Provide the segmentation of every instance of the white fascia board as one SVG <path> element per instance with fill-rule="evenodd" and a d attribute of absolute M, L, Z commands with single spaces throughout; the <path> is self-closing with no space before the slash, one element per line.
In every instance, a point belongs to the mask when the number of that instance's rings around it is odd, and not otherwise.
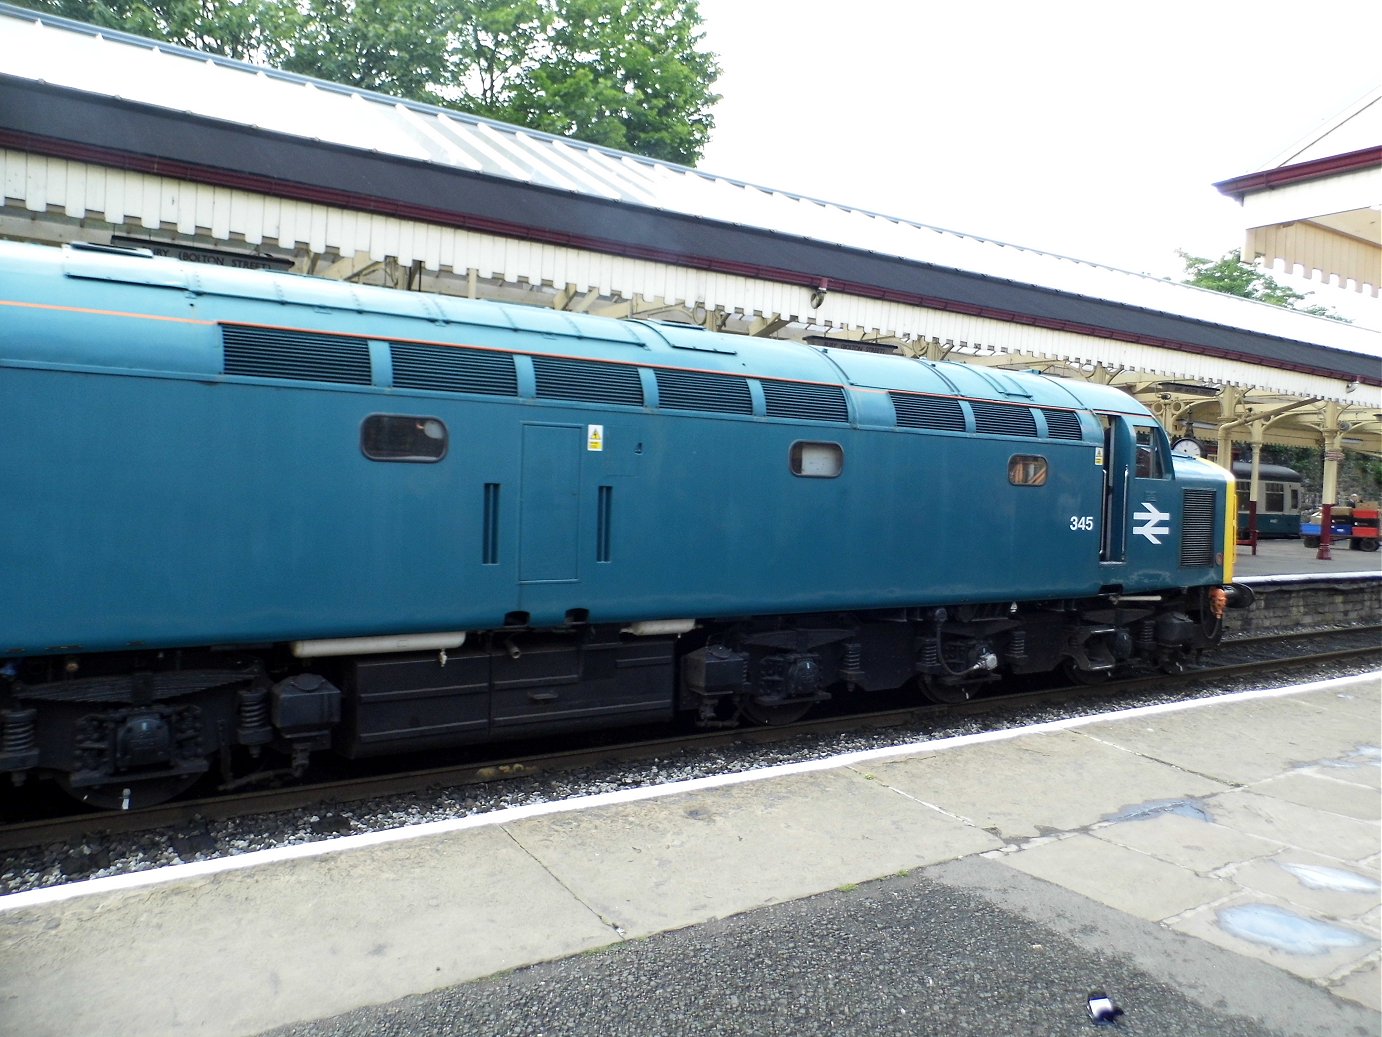
<path fill-rule="evenodd" d="M 1287 223 L 1318 216 L 1374 207 L 1382 204 L 1382 166 L 1246 193 L 1242 205 L 1245 228 Z"/>

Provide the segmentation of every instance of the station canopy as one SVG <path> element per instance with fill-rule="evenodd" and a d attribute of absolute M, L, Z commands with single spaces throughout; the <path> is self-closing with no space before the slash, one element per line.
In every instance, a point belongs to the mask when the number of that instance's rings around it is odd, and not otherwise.
<path fill-rule="evenodd" d="M 1382 206 L 1382 90 L 1380 86 L 1298 141 L 1260 169 L 1216 184 L 1221 192 L 1238 200 L 1243 209 L 1246 233 L 1243 257 L 1246 261 L 1262 260 L 1268 267 L 1295 272 L 1378 298 L 1382 284 L 1382 228 L 1379 224 Z"/>

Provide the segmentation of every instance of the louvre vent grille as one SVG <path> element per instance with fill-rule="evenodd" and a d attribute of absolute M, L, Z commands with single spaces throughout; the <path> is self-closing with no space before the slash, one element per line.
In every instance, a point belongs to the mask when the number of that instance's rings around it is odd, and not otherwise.
<path fill-rule="evenodd" d="M 1017 406 L 995 404 L 982 401 L 972 401 L 971 406 L 974 412 L 976 432 L 1011 436 L 1036 437 L 1036 426 L 1034 416 L 1029 408 Z"/>
<path fill-rule="evenodd" d="M 741 377 L 658 369 L 656 373 L 660 404 L 663 408 L 743 414 L 752 414 L 752 402 L 747 380 Z"/>
<path fill-rule="evenodd" d="M 949 398 L 915 395 L 896 392 L 890 392 L 899 426 L 905 427 L 955 431 L 965 431 L 965 418 L 959 402 Z"/>
<path fill-rule="evenodd" d="M 1083 433 L 1078 416 L 1073 412 L 1061 410 L 1042 409 L 1046 421 L 1049 437 L 1056 439 L 1083 440 Z"/>
<path fill-rule="evenodd" d="M 517 396 L 517 383 L 514 359 L 508 354 L 447 347 L 392 343 L 391 348 L 394 387 L 403 388 L 509 396 Z"/>
<path fill-rule="evenodd" d="M 238 325 L 222 325 L 225 374 L 230 375 L 363 385 L 371 385 L 371 367 L 368 344 L 362 340 L 327 334 Z"/>
<path fill-rule="evenodd" d="M 761 383 L 764 392 L 767 416 L 771 417 L 826 421 L 843 423 L 848 421 L 848 411 L 843 390 L 840 386 L 808 384 L 765 380 Z"/>
<path fill-rule="evenodd" d="M 1208 566 L 1214 564 L 1214 525 L 1217 496 L 1213 490 L 1194 489 L 1184 491 L 1182 514 L 1181 554 L 1180 563 L 1182 567 L 1193 566 Z"/>
<path fill-rule="evenodd" d="M 638 369 L 627 365 L 548 357 L 533 357 L 538 397 L 545 398 L 640 406 L 644 403 L 642 386 Z"/>

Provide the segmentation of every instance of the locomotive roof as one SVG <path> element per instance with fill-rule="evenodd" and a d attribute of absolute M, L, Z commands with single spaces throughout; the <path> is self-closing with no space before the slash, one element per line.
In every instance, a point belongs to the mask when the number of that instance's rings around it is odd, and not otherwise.
<path fill-rule="evenodd" d="M 8 40 L 5 74 L 0 76 L 0 132 L 68 142 L 164 170 L 193 169 L 235 185 L 308 185 L 327 206 L 365 201 L 391 212 L 431 203 L 430 217 L 594 249 L 796 281 L 808 275 L 859 294 L 920 300 L 926 306 L 1051 327 L 1094 329 L 1104 336 L 1374 381 L 1379 334 L 1289 310 L 735 180 L 425 105 L 226 59 L 0 4 L 0 38 Z"/>
<path fill-rule="evenodd" d="M 1292 482 L 1302 482 L 1301 474 L 1286 466 L 1270 464 L 1259 464 L 1259 478 L 1277 481 Z M 1232 466 L 1232 472 L 1235 477 L 1245 479 L 1250 477 L 1252 472 L 1251 462 L 1245 461 L 1233 461 Z"/>
<path fill-rule="evenodd" d="M 182 262 L 135 250 L 77 244 L 60 248 L 0 241 L 0 281 L 18 301 L 75 306 L 96 311 L 159 314 L 174 310 L 186 317 L 188 293 L 206 300 L 199 315 L 205 320 L 249 321 L 269 303 L 274 322 L 289 327 L 321 327 L 337 334 L 465 344 L 493 332 L 521 331 L 526 337 L 505 347 L 524 352 L 549 353 L 646 366 L 672 367 L 799 381 L 952 396 L 1047 407 L 1076 407 L 1147 415 L 1137 400 L 1113 387 L 1024 373 L 712 332 L 694 325 L 638 320 L 627 321 L 526 306 L 366 286 L 278 271 L 229 269 Z M 138 299 L 113 297 L 96 288 L 99 282 L 139 293 Z M 285 306 L 311 313 L 283 312 Z"/>

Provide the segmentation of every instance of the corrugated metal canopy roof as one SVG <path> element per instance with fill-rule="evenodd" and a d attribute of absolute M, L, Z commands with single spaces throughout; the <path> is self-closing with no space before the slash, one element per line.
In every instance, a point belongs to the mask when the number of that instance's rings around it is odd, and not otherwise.
<path fill-rule="evenodd" d="M 6 76 L 351 150 L 642 209 L 774 234 L 981 276 L 1269 336 L 1373 357 L 1382 356 L 1376 333 L 1167 281 L 882 215 L 509 126 L 460 113 L 229 60 L 0 4 L 0 40 Z"/>

